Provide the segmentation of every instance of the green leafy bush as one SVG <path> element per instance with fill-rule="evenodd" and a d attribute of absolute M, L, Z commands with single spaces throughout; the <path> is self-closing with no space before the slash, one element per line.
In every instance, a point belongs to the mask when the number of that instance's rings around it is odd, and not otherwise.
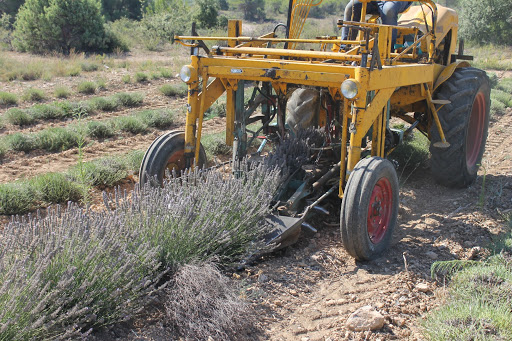
<path fill-rule="evenodd" d="M 37 133 L 37 144 L 39 148 L 47 150 L 52 152 L 65 150 L 70 149 L 77 146 L 79 137 L 78 133 L 71 129 L 57 127 L 45 129 Z"/>
<path fill-rule="evenodd" d="M 39 104 L 41 105 L 36 105 L 28 109 L 32 117 L 38 120 L 57 119 L 61 119 L 65 117 L 69 117 L 70 113 L 61 106 L 52 104 Z"/>
<path fill-rule="evenodd" d="M 91 62 L 87 61 L 85 61 L 80 64 L 81 68 L 82 71 L 89 72 L 97 71 L 99 69 L 99 65 L 96 63 Z"/>
<path fill-rule="evenodd" d="M 86 183 L 95 186 L 111 186 L 123 179 L 128 175 L 128 170 L 126 165 L 121 158 L 108 157 L 84 163 L 82 166 L 83 176 Z M 81 171 L 77 165 L 71 171 L 71 175 L 75 180 L 81 178 Z"/>
<path fill-rule="evenodd" d="M 98 121 L 91 121 L 87 123 L 87 135 L 94 138 L 108 138 L 114 136 L 115 133 L 113 128 L 112 125 L 104 122 Z"/>
<path fill-rule="evenodd" d="M 148 126 L 138 118 L 134 116 L 121 116 L 123 117 L 118 117 L 113 120 L 116 129 L 123 131 L 128 132 L 135 134 L 143 133 L 147 131 Z"/>
<path fill-rule="evenodd" d="M 93 94 L 96 92 L 97 86 L 94 82 L 88 81 L 84 81 L 80 83 L 79 83 L 77 87 L 77 91 L 80 93 L 85 94 Z"/>
<path fill-rule="evenodd" d="M 512 78 L 505 78 L 498 82 L 498 83 L 496 86 L 496 88 L 505 92 L 509 94 L 512 94 Z"/>
<path fill-rule="evenodd" d="M 22 214 L 26 212 L 32 208 L 34 199 L 34 194 L 29 185 L 23 182 L 16 182 L 14 183 L 0 184 L 0 215 L 7 215 Z"/>
<path fill-rule="evenodd" d="M 11 105 L 15 105 L 18 103 L 18 99 L 16 95 L 10 93 L 4 92 L 0 92 L 0 105 L 4 106 Z"/>
<path fill-rule="evenodd" d="M 197 0 L 196 3 L 197 8 L 194 17 L 195 21 L 199 24 L 200 27 L 205 28 L 211 28 L 217 26 L 218 22 L 219 3 L 218 1 L 202 0 Z"/>
<path fill-rule="evenodd" d="M 161 77 L 164 78 L 169 79 L 173 77 L 172 72 L 171 70 L 165 69 L 161 69 L 160 72 Z"/>
<path fill-rule="evenodd" d="M 127 84 L 131 83 L 131 76 L 128 74 L 127 74 L 123 76 L 122 79 L 123 83 Z"/>
<path fill-rule="evenodd" d="M 148 77 L 146 73 L 142 72 L 137 72 L 135 75 L 135 81 L 139 83 L 144 82 L 148 80 Z"/>
<path fill-rule="evenodd" d="M 507 107 L 512 107 L 512 94 L 497 89 L 493 89 L 491 92 L 491 100 L 496 101 L 498 101 L 502 103 Z"/>
<path fill-rule="evenodd" d="M 58 86 L 60 87 L 55 88 L 54 93 L 57 98 L 67 98 L 71 95 L 71 91 L 68 87 L 62 86 Z"/>
<path fill-rule="evenodd" d="M 39 53 L 51 51 L 57 51 L 67 54 L 73 51 L 112 51 L 118 44 L 117 39 L 105 30 L 103 17 L 101 15 L 101 3 L 96 0 L 27 0 L 19 10 L 14 27 L 14 35 L 13 44 L 18 50 Z"/>
<path fill-rule="evenodd" d="M 114 96 L 121 102 L 122 106 L 129 107 L 135 107 L 141 105 L 143 101 L 143 95 L 139 93 L 119 93 Z"/>
<path fill-rule="evenodd" d="M 95 109 L 103 111 L 114 111 L 118 109 L 121 103 L 119 101 L 116 97 L 97 97 L 90 100 L 89 99 L 89 104 Z"/>
<path fill-rule="evenodd" d="M 10 124 L 22 126 L 31 124 L 35 121 L 34 117 L 25 110 L 20 109 L 16 108 L 13 108 L 8 110 L 5 114 L 5 118 Z"/>
<path fill-rule="evenodd" d="M 42 101 L 46 99 L 46 96 L 43 90 L 35 88 L 30 88 L 26 90 L 24 94 L 23 99 L 27 101 Z"/>
<path fill-rule="evenodd" d="M 187 94 L 188 89 L 187 85 L 182 83 L 183 84 L 175 84 L 177 85 L 169 84 L 164 84 L 164 85 L 160 87 L 160 92 L 166 96 L 183 96 Z"/>
<path fill-rule="evenodd" d="M 47 203 L 65 203 L 69 201 L 78 202 L 82 197 L 83 191 L 77 183 L 70 181 L 64 174 L 58 173 L 48 173 L 36 177 L 30 181 L 30 185 L 32 185 L 37 196 Z"/>
<path fill-rule="evenodd" d="M 496 115 L 500 115 L 504 114 L 506 109 L 506 105 L 498 100 L 493 100 L 491 96 L 490 118 L 491 117 L 492 118 L 496 116 Z"/>
<path fill-rule="evenodd" d="M 491 43 L 508 45 L 512 39 L 512 21 L 509 14 L 512 13 L 512 2 L 508 0 L 480 1 L 465 0 L 460 0 L 460 10 L 459 14 L 461 18 L 461 25 L 459 31 L 462 37 L 480 44 L 487 44 Z"/>
<path fill-rule="evenodd" d="M 141 121 L 145 123 L 150 127 L 161 129 L 167 128 L 171 126 L 174 122 L 174 113 L 170 110 L 159 109 L 155 110 L 145 110 L 137 114 Z"/>
<path fill-rule="evenodd" d="M 35 149 L 37 145 L 35 137 L 31 135 L 19 133 L 14 133 L 6 137 L 6 142 L 10 150 L 18 151 L 29 152 Z"/>

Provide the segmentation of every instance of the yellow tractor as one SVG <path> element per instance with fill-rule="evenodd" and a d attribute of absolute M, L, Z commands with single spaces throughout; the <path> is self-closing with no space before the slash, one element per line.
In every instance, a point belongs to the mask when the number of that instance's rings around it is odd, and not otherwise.
<path fill-rule="evenodd" d="M 336 191 L 341 199 L 340 225 L 343 244 L 348 253 L 360 261 L 376 258 L 389 247 L 396 224 L 399 201 L 399 187 L 395 167 L 386 157 L 415 128 L 430 139 L 431 167 L 434 180 L 449 187 L 466 187 L 475 180 L 486 142 L 490 107 L 490 85 L 485 72 L 471 67 L 467 61 L 472 58 L 463 54 L 463 44 L 459 44 L 457 53 L 458 16 L 454 10 L 437 5 L 432 0 L 422 0 L 401 15 L 396 26 L 380 24 L 379 17 L 366 15 L 369 0 L 362 0 L 361 18 L 351 21 L 338 20 L 338 27 L 357 31 L 355 40 L 343 40 L 337 35 L 304 39 L 300 35 L 310 9 L 320 3 L 316 0 L 290 0 L 287 24 L 278 24 L 272 32 L 258 37 L 243 36 L 241 20 L 229 20 L 226 37 L 197 36 L 194 25 L 190 36 L 176 36 L 175 40 L 191 49 L 191 63 L 181 68 L 180 77 L 188 86 L 188 104 L 185 130 L 168 132 L 154 141 L 146 153 L 141 169 L 141 182 L 161 183 L 167 172 L 206 166 L 206 155 L 201 143 L 204 114 L 221 95 L 226 94 L 226 144 L 233 147 L 233 158 L 238 161 L 246 155 L 251 142 L 263 134 L 265 142 L 283 139 L 308 126 L 321 127 L 325 133 L 325 142 L 321 149 L 331 156 L 331 165 L 316 178 L 294 186 L 291 195 L 281 201 L 284 208 L 272 219 L 277 229 L 272 238 L 284 246 L 302 226 L 308 226 L 304 218 L 329 194 Z M 408 123 L 407 129 L 399 130 L 389 127 L 392 116 Z M 253 94 L 248 104 L 244 103 L 244 92 L 253 86 Z M 248 129 L 248 124 L 261 121 L 261 127 L 255 131 Z M 212 40 L 220 42 L 212 47 L 204 43 Z M 340 180 L 326 190 L 333 177 Z M 396 30 L 396 41 L 393 45 L 392 30 Z M 285 31 L 284 39 L 277 36 L 280 31 Z M 296 200 L 309 203 L 299 205 Z"/>

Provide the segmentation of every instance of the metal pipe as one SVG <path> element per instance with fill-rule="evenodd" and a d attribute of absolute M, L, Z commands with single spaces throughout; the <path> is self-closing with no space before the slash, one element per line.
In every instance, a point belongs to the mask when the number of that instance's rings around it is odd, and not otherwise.
<path fill-rule="evenodd" d="M 365 43 L 365 41 L 353 40 L 329 39 L 317 39 L 295 38 L 272 38 L 250 37 L 246 36 L 234 37 L 221 37 L 203 36 L 205 37 L 197 36 L 175 36 L 174 39 L 179 42 L 182 40 L 207 40 L 218 41 L 229 40 L 235 40 L 239 42 L 273 42 L 278 43 L 282 42 L 303 43 L 327 43 L 350 44 L 356 44 Z"/>

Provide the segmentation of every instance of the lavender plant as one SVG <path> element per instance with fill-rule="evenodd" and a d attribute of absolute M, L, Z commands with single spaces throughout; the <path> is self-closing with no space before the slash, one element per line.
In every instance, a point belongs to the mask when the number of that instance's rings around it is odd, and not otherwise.
<path fill-rule="evenodd" d="M 261 246 L 254 243 L 266 233 L 267 227 L 262 223 L 264 217 L 270 213 L 270 205 L 280 177 L 277 170 L 262 165 L 250 167 L 245 163 L 243 176 L 236 177 L 213 171 L 201 172 L 197 170 L 177 178 L 171 177 L 162 188 L 145 187 L 134 191 L 129 201 L 126 194 L 118 193 L 114 196 L 105 195 L 106 207 L 115 207 L 113 213 L 134 229 L 139 229 L 144 236 L 144 241 L 161 246 L 160 260 L 165 264 L 172 267 L 194 260 L 206 260 L 213 256 L 218 257 L 220 263 L 227 263 L 235 261 L 252 250 Z"/>
<path fill-rule="evenodd" d="M 116 214 L 94 213 L 70 205 L 67 210 L 49 210 L 46 218 L 39 217 L 16 218 L 5 228 L 0 237 L 0 340 L 57 339 L 66 339 L 89 334 L 91 328 L 125 320 L 140 311 L 158 289 L 157 284 L 164 274 L 158 261 L 159 247 L 143 241 L 137 230 L 131 228 Z"/>

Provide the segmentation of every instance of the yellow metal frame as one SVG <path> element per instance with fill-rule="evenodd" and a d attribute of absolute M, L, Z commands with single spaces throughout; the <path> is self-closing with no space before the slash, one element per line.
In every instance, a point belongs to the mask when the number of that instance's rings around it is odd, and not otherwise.
<path fill-rule="evenodd" d="M 176 40 L 186 46 L 199 46 L 186 41 L 216 40 L 229 42 L 227 47 L 213 47 L 207 56 L 192 55 L 189 67 L 196 71 L 188 82 L 188 100 L 185 135 L 185 155 L 198 157 L 204 113 L 223 93 L 227 92 L 226 133 L 226 143 L 232 146 L 235 121 L 235 94 L 240 80 L 270 83 L 277 95 L 285 95 L 289 87 L 306 86 L 326 88 L 333 98 L 340 98 L 340 87 L 343 81 L 351 78 L 361 86 L 358 95 L 351 100 L 341 99 L 340 121 L 342 126 L 340 139 L 342 147 L 341 156 L 343 161 L 346 157 L 347 163 L 341 161 L 339 197 L 343 196 L 344 185 L 349 175 L 361 158 L 361 143 L 373 126 L 371 156 L 386 157 L 386 152 L 384 147 L 388 104 L 392 109 L 392 113 L 409 122 L 414 122 L 413 118 L 403 113 L 413 106 L 424 107 L 426 112 L 431 111 L 428 123 L 417 126 L 427 134 L 431 125 L 435 123 L 444 138 L 435 107 L 432 111 L 432 92 L 454 72 L 455 68 L 466 64 L 459 64 L 447 66 L 434 64 L 437 29 L 436 25 L 437 7 L 432 0 L 421 0 L 421 4 L 428 7 L 433 18 L 429 24 L 431 29 L 418 39 L 418 28 L 412 27 L 391 26 L 362 22 L 350 22 L 351 25 L 359 25 L 370 31 L 371 40 L 365 41 L 362 33 L 356 41 L 343 41 L 339 39 L 303 39 L 299 38 L 303 23 L 292 23 L 293 32 L 288 39 L 276 38 L 273 33 L 255 38 L 242 36 L 242 26 L 240 20 L 229 20 L 227 37 L 175 36 Z M 391 29 L 397 29 L 404 34 L 413 34 L 417 38 L 414 45 L 400 52 L 391 52 Z M 290 48 L 298 43 L 321 44 L 333 44 L 334 48 L 340 44 L 357 45 L 347 53 L 303 50 Z M 372 56 L 366 56 L 366 66 L 361 50 L 356 46 L 365 46 L 370 51 L 378 48 L 381 65 L 372 62 Z M 408 58 L 419 60 L 417 45 L 428 43 L 428 57 L 422 61 L 407 62 Z M 289 48 L 274 48 L 273 44 L 290 43 Z M 366 4 L 372 0 L 360 0 L 363 4 L 362 19 L 366 13 Z M 312 1 L 299 3 L 304 7 L 312 6 Z M 291 15 L 302 17 L 304 9 L 295 8 L 300 14 Z M 378 45 L 374 46 L 376 39 L 378 33 Z M 379 67 L 369 67 L 370 63 Z M 374 96 L 367 96 L 370 91 Z M 208 84 L 209 78 L 214 80 Z"/>

